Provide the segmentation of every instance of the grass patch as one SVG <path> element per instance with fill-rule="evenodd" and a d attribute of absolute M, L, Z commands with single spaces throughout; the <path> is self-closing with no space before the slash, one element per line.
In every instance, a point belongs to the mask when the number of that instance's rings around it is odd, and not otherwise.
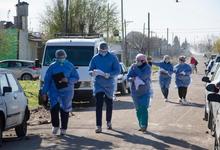
<path fill-rule="evenodd" d="M 39 80 L 33 81 L 22 81 L 20 80 L 19 82 L 21 85 L 25 93 L 28 98 L 28 104 L 30 109 L 33 109 L 38 107 L 39 106 L 38 103 L 38 98 L 39 84 Z"/>

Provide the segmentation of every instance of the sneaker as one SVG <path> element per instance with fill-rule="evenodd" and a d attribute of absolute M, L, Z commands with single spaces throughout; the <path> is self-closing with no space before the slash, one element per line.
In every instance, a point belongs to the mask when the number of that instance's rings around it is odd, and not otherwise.
<path fill-rule="evenodd" d="M 168 102 L 168 99 L 166 98 L 163 100 L 166 102 Z"/>
<path fill-rule="evenodd" d="M 145 127 L 143 127 L 139 130 L 145 133 L 147 130 L 147 128 Z"/>
<path fill-rule="evenodd" d="M 98 128 L 94 131 L 97 133 L 101 133 L 102 132 L 102 128 L 99 126 L 96 127 Z"/>
<path fill-rule="evenodd" d="M 112 126 L 111 122 L 108 122 L 107 124 L 107 128 L 108 130 L 112 130 Z"/>
<path fill-rule="evenodd" d="M 60 134 L 61 136 L 66 135 L 66 129 L 60 129 Z"/>
<path fill-rule="evenodd" d="M 55 135 L 58 133 L 59 127 L 52 127 L 52 134 Z"/>

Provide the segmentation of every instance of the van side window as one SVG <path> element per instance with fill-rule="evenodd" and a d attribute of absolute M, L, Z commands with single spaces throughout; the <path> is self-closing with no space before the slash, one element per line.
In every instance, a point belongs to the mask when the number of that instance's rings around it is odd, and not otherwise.
<path fill-rule="evenodd" d="M 3 87 L 8 87 L 9 86 L 7 80 L 6 75 L 4 74 L 0 74 L 0 89 L 2 94 L 3 92 Z"/>
<path fill-rule="evenodd" d="M 19 88 L 16 81 L 13 76 L 12 74 L 7 74 L 8 79 L 9 83 L 12 88 L 12 92 L 18 91 L 19 89 Z"/>

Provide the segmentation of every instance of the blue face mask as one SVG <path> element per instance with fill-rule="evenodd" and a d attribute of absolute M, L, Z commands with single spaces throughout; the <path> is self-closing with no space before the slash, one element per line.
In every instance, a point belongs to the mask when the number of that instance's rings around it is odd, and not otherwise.
<path fill-rule="evenodd" d="M 100 55 L 104 56 L 109 52 L 107 51 L 99 51 L 99 53 Z"/>
<path fill-rule="evenodd" d="M 57 59 L 57 62 L 63 64 L 64 63 L 66 59 L 64 58 L 60 59 Z"/>

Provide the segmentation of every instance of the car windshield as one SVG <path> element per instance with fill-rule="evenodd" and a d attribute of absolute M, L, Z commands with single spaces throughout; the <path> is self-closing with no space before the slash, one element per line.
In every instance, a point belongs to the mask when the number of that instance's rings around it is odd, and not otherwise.
<path fill-rule="evenodd" d="M 68 60 L 74 64 L 76 66 L 88 66 L 94 54 L 94 47 L 92 46 L 47 46 L 46 49 L 44 61 L 43 65 L 48 66 L 57 59 L 55 59 L 55 54 L 56 50 L 61 49 L 65 50 L 67 54 L 67 60 Z"/>

